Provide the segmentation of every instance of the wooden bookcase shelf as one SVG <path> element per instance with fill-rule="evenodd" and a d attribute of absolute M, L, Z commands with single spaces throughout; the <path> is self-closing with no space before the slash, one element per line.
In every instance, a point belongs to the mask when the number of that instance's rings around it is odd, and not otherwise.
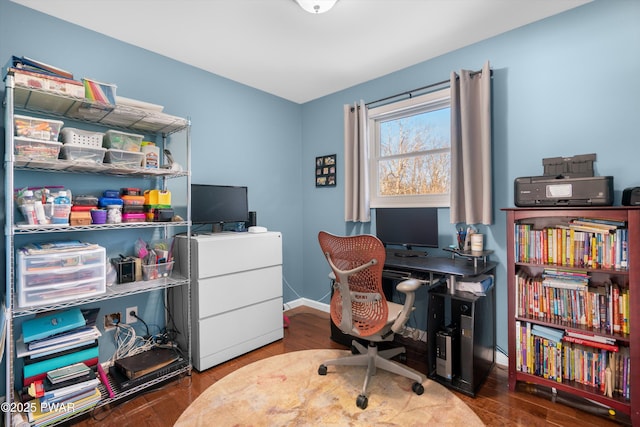
<path fill-rule="evenodd" d="M 518 383 L 534 384 L 587 399 L 609 407 L 620 413 L 628 415 L 634 425 L 640 425 L 640 370 L 640 343 L 636 337 L 640 332 L 640 253 L 640 207 L 568 207 L 564 208 L 505 208 L 507 229 L 507 250 L 508 318 L 510 322 L 508 332 L 508 356 L 509 389 L 515 391 Z M 618 388 L 610 398 L 602 391 L 598 378 L 590 385 L 562 377 L 560 380 L 527 371 L 526 367 L 521 366 L 523 349 L 528 344 L 520 339 L 520 332 L 534 325 L 552 328 L 564 332 L 574 332 L 592 334 L 599 338 L 613 339 L 620 350 L 616 357 L 628 357 L 630 368 L 626 380 L 622 380 L 623 384 L 628 383 L 627 393 Z M 610 282 L 618 286 L 621 292 L 628 294 L 628 333 L 594 326 L 572 318 L 560 308 L 559 320 L 545 312 L 536 316 L 528 313 L 519 293 L 522 289 L 518 276 L 533 277 L 541 275 L 544 270 L 554 268 L 575 272 L 586 272 L 589 277 L 589 292 Z M 628 260 L 626 266 L 607 265 L 603 267 L 584 266 L 567 262 L 545 263 L 520 257 L 519 252 L 522 248 L 522 243 L 519 239 L 519 226 L 527 223 L 532 231 L 559 228 L 576 218 L 605 219 L 625 223 Z M 561 366 L 560 371 L 566 367 L 565 353 L 560 352 L 556 360 Z M 569 343 L 561 341 L 558 347 L 565 348 Z M 599 356 L 609 357 L 604 350 Z"/>

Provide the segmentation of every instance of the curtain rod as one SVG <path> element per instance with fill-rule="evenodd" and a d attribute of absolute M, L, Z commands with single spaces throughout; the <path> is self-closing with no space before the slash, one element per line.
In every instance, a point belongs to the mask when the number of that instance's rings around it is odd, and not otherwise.
<path fill-rule="evenodd" d="M 442 81 L 425 86 L 393 95 L 373 101 L 366 103 L 365 106 L 367 106 L 402 96 L 409 95 L 409 98 L 415 92 L 417 92 L 439 86 L 450 83 L 449 79 Z M 477 71 L 473 71 L 469 74 L 472 76 L 482 73 L 482 69 Z M 490 70 L 490 78 L 493 74 L 493 70 Z"/>

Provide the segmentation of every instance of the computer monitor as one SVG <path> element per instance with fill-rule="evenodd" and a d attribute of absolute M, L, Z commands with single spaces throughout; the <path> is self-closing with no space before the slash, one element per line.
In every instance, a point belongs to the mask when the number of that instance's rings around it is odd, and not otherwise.
<path fill-rule="evenodd" d="M 247 222 L 249 217 L 248 204 L 248 187 L 238 186 L 208 185 L 201 184 L 191 184 L 191 220 L 193 224 L 219 224 L 235 222 Z"/>
<path fill-rule="evenodd" d="M 376 208 L 376 236 L 382 241 L 385 246 L 402 246 L 408 249 L 420 247 L 433 248 L 439 247 L 438 240 L 438 213 L 437 208 Z"/>

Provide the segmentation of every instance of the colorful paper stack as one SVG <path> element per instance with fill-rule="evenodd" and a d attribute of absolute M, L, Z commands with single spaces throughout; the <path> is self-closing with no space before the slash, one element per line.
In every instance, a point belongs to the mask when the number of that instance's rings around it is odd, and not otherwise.
<path fill-rule="evenodd" d="M 115 99 L 116 95 L 116 85 L 104 83 L 89 79 L 85 78 L 84 77 L 83 82 L 85 90 L 85 98 L 90 100 L 105 104 L 115 105 L 116 103 Z"/>

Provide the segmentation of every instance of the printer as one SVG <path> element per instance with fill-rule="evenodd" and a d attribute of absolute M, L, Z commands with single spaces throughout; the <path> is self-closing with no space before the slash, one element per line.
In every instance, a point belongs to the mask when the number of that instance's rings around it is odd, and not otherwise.
<path fill-rule="evenodd" d="M 597 157 L 594 153 L 569 157 L 559 157 L 543 159 L 544 175 L 532 177 L 520 177 L 515 179 L 514 186 L 514 202 L 517 207 L 592 206 L 613 206 L 613 176 L 594 176 L 593 163 Z"/>

